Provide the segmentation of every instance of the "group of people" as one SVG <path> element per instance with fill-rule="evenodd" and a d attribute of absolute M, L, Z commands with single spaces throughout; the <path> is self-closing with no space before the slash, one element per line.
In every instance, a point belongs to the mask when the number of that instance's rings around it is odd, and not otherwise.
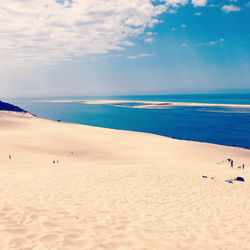
<path fill-rule="evenodd" d="M 234 161 L 232 159 L 228 159 L 228 160 L 230 163 L 230 167 L 233 168 L 234 166 Z M 243 163 L 240 167 L 239 165 L 238 168 L 240 168 L 244 170 L 245 166 Z"/>
<path fill-rule="evenodd" d="M 57 163 L 58 165 L 59 161 L 60 160 L 53 160 L 52 163 L 55 164 Z M 10 155 L 8 157 L 10 161 L 12 158 L 12 156 Z"/>

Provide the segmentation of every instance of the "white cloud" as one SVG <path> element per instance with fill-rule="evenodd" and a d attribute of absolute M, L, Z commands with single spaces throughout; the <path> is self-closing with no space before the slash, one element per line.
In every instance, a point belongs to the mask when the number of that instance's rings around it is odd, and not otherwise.
<path fill-rule="evenodd" d="M 192 0 L 192 5 L 193 3 L 194 7 L 202 7 L 206 5 L 207 4 L 207 0 Z"/>
<path fill-rule="evenodd" d="M 223 11 L 227 13 L 232 12 L 240 11 L 241 9 L 238 7 L 234 5 L 224 5 L 222 8 Z"/>
<path fill-rule="evenodd" d="M 138 55 L 134 55 L 125 57 L 127 59 L 136 59 L 144 57 L 149 57 L 154 55 L 155 54 L 150 54 L 142 53 Z"/>
<path fill-rule="evenodd" d="M 177 6 L 185 4 L 187 0 L 168 0 L 164 1 L 160 4 L 154 4 L 149 0 L 93 0 L 89 1 L 83 0 L 65 0 L 62 4 L 54 0 L 9 0 L 0 2 L 0 65 L 7 63 L 13 64 L 15 62 L 21 64 L 29 62 L 48 63 L 52 63 L 58 61 L 70 60 L 74 57 L 80 57 L 92 54 L 103 54 L 107 53 L 111 50 L 124 50 L 124 46 L 131 46 L 135 45 L 129 40 L 144 33 L 145 29 L 151 27 L 160 22 L 156 17 L 167 10 L 168 6 Z"/>
<path fill-rule="evenodd" d="M 150 36 L 153 35 L 157 35 L 157 33 L 151 32 L 146 32 L 146 34 Z"/>
<path fill-rule="evenodd" d="M 167 6 L 170 6 L 177 7 L 186 5 L 189 1 L 190 0 L 165 0 Z"/>
<path fill-rule="evenodd" d="M 173 26 L 171 30 L 172 32 L 177 30 L 176 29 L 175 27 L 174 27 Z"/>
<path fill-rule="evenodd" d="M 175 14 L 178 12 L 174 9 L 170 9 L 169 11 L 168 9 L 168 13 Z"/>
<path fill-rule="evenodd" d="M 186 25 L 184 24 L 181 25 L 182 28 L 186 28 Z"/>
<path fill-rule="evenodd" d="M 193 15 L 200 16 L 203 14 L 201 12 L 197 12 Z"/>
<path fill-rule="evenodd" d="M 181 47 L 187 47 L 187 45 L 188 44 L 185 43 L 181 44 Z"/>
<path fill-rule="evenodd" d="M 144 41 L 148 43 L 152 43 L 153 42 L 153 38 L 149 37 L 150 38 L 145 38 Z"/>
<path fill-rule="evenodd" d="M 224 41 L 224 40 L 222 37 L 221 39 L 214 41 L 210 41 L 206 44 L 212 46 L 213 46 L 219 43 L 223 43 Z"/>
<path fill-rule="evenodd" d="M 218 41 L 212 41 L 208 42 L 208 44 L 212 46 L 218 43 Z"/>
<path fill-rule="evenodd" d="M 194 45 L 199 47 L 203 46 L 213 46 L 217 44 L 222 43 L 225 41 L 223 38 L 221 38 L 218 40 L 210 41 L 206 43 L 198 43 Z"/>
<path fill-rule="evenodd" d="M 160 0 L 161 2 L 165 2 L 165 6 L 167 7 L 167 12 L 171 14 L 176 14 L 177 12 L 177 10 L 176 9 L 182 6 L 184 6 L 189 3 L 189 0 Z M 151 0 L 152 2 L 156 0 Z"/>

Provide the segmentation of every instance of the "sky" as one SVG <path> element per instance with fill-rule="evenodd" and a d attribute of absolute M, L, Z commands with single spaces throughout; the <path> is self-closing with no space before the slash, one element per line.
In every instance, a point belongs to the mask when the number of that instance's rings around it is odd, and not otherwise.
<path fill-rule="evenodd" d="M 0 97 L 30 97 L 63 96 L 105 95 L 156 94 L 189 93 L 250 92 L 250 0 L 71 0 L 9 0 L 0 2 Z"/>

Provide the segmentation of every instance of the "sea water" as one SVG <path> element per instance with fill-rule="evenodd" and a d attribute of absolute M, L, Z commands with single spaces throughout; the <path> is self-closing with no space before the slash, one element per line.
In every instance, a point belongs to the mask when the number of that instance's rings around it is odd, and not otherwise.
<path fill-rule="evenodd" d="M 13 99 L 8 101 L 19 106 L 37 116 L 49 119 L 101 127 L 150 133 L 179 139 L 213 143 L 224 145 L 250 148 L 250 109 L 238 108 L 216 107 L 205 107 L 201 106 L 195 107 L 181 106 L 173 107 L 166 109 L 146 109 L 132 108 L 134 104 L 130 101 L 125 105 L 130 107 L 119 107 L 111 105 L 96 104 L 43 102 L 47 100 L 120 100 L 143 101 L 151 101 L 203 103 L 228 104 L 246 104 L 250 105 L 250 94 L 210 94 L 208 95 L 198 94 L 196 95 L 170 95 L 106 96 L 85 97 L 87 96 L 34 99 Z"/>

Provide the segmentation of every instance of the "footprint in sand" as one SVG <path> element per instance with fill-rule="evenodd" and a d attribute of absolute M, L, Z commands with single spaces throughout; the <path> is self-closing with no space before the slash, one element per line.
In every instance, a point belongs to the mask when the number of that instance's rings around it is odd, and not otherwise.
<path fill-rule="evenodd" d="M 90 240 L 85 239 L 83 240 L 67 241 L 67 243 L 66 243 L 70 250 L 71 249 L 74 247 L 76 247 L 76 249 L 90 249 L 94 247 L 94 243 Z"/>
<path fill-rule="evenodd" d="M 29 229 L 21 228 L 15 228 L 13 229 L 9 229 L 5 230 L 7 231 L 14 234 L 25 234 L 29 232 Z"/>
<path fill-rule="evenodd" d="M 52 242 L 57 240 L 58 239 L 58 235 L 53 234 L 50 234 L 46 235 L 40 238 L 41 241 L 44 242 Z"/>
<path fill-rule="evenodd" d="M 29 234 L 25 237 L 27 240 L 31 240 L 37 238 L 38 235 L 36 234 L 31 233 L 33 234 Z"/>
<path fill-rule="evenodd" d="M 101 245 L 102 248 L 112 250 L 120 248 L 119 247 L 119 245 L 117 243 L 113 242 L 107 242 L 109 243 L 105 243 Z"/>
<path fill-rule="evenodd" d="M 29 216 L 29 222 L 32 222 L 37 220 L 39 216 L 40 215 L 34 214 L 33 214 Z"/>
<path fill-rule="evenodd" d="M 45 222 L 42 224 L 46 227 L 60 227 L 60 223 L 52 222 Z"/>

